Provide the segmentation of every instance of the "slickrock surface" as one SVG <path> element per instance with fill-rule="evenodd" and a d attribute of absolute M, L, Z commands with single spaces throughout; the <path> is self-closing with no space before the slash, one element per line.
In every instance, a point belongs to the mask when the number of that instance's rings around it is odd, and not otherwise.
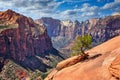
<path fill-rule="evenodd" d="M 84 61 L 80 62 L 77 63 L 77 64 L 64 68 L 60 70 L 54 70 L 47 76 L 45 80 L 118 80 L 119 77 L 120 79 L 119 67 L 120 63 L 119 59 L 120 51 L 120 46 L 119 39 L 120 41 L 120 36 L 118 36 L 114 38 L 100 45 L 99 45 L 96 47 L 88 51 L 89 53 L 89 58 Z M 65 61 L 67 60 L 63 61 L 63 62 L 67 62 Z"/>

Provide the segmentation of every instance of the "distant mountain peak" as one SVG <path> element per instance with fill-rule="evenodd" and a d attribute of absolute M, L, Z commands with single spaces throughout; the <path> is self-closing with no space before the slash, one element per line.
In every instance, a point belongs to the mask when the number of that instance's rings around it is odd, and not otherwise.
<path fill-rule="evenodd" d="M 13 12 L 11 13 L 16 12 L 10 9 L 9 9 L 4 12 Z"/>
<path fill-rule="evenodd" d="M 12 16 L 16 15 L 20 15 L 20 14 L 10 9 L 7 10 L 1 13 L 11 15 L 14 15 Z"/>
<path fill-rule="evenodd" d="M 77 20 L 75 20 L 74 23 L 79 24 L 81 23 Z"/>
<path fill-rule="evenodd" d="M 68 27 L 72 25 L 74 23 L 69 19 L 62 21 L 62 23 L 64 26 L 68 26 Z"/>
<path fill-rule="evenodd" d="M 119 15 L 120 17 L 120 12 L 115 12 L 117 13 L 113 13 L 112 16 L 114 16 Z"/>
<path fill-rule="evenodd" d="M 20 14 L 15 12 L 15 11 L 9 9 L 3 12 L 0 12 L 0 20 L 5 21 L 4 23 L 11 24 L 16 23 L 16 21 L 18 18 L 19 17 L 24 15 L 20 15 Z"/>

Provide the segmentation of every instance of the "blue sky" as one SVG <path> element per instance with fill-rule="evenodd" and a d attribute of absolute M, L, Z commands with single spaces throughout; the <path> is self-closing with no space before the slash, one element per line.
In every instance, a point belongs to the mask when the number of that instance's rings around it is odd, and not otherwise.
<path fill-rule="evenodd" d="M 102 17 L 114 14 L 115 13 L 120 12 L 120 0 L 0 0 L 0 11 L 5 11 L 3 10 L 11 9 L 26 16 L 31 17 L 34 19 L 38 19 L 42 17 L 52 17 L 57 19 L 66 20 L 66 19 L 77 20 L 81 21 L 92 18 Z"/>

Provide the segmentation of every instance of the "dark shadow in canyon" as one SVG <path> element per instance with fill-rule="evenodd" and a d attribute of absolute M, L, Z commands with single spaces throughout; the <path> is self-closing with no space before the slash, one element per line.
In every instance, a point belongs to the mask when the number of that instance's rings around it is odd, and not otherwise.
<path fill-rule="evenodd" d="M 52 55 L 57 58 L 55 59 L 59 61 L 58 62 L 65 59 L 64 55 L 61 54 L 63 53 L 61 53 L 55 49 L 53 47 L 53 49 L 49 51 L 46 51 L 43 53 L 38 54 L 40 55 L 36 54 L 32 56 L 28 56 L 24 58 L 26 59 L 24 61 L 20 60 L 22 61 L 15 60 L 12 58 L 6 55 L 5 58 L 6 59 L 10 59 L 11 60 L 20 66 L 28 70 L 30 70 L 35 71 L 36 69 L 41 71 L 44 72 L 45 72 L 49 69 L 53 68 L 54 67 L 47 64 L 48 63 L 43 63 L 43 61 L 39 58 L 44 58 L 46 60 L 50 61 L 54 63 L 52 59 L 49 57 L 45 57 L 47 56 L 51 56 Z M 0 71 L 1 71 L 4 65 L 4 63 L 0 63 Z"/>

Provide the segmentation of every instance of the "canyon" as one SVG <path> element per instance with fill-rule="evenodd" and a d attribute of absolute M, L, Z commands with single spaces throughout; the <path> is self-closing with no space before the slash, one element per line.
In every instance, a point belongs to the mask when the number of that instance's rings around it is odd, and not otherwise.
<path fill-rule="evenodd" d="M 95 47 L 87 51 L 88 55 L 89 55 L 88 59 L 87 59 L 83 61 L 83 59 L 81 62 L 80 56 L 75 56 L 62 61 L 63 62 L 59 62 L 58 64 L 52 71 L 45 79 L 46 80 L 119 80 L 120 78 L 120 72 L 119 74 L 120 66 L 119 68 L 120 64 L 120 60 L 119 62 L 120 56 L 120 46 L 119 39 L 120 41 L 120 36 L 116 36 L 118 37 L 115 37 L 103 43 L 102 44 Z"/>
<path fill-rule="evenodd" d="M 107 16 L 103 18 L 92 18 L 92 19 L 81 22 L 77 21 L 78 20 L 73 21 L 69 20 L 62 20 L 54 19 L 50 17 L 45 17 L 35 20 L 32 19 L 9 9 L 10 10 L 0 12 L 0 69 L 1 73 L 0 78 L 13 80 L 16 78 L 13 76 L 17 76 L 20 80 L 25 78 L 36 79 L 37 79 L 38 76 L 40 80 L 42 76 L 47 80 L 81 80 L 79 79 L 86 80 L 116 80 L 120 78 L 119 68 L 119 57 L 120 48 L 119 50 L 120 43 L 119 45 L 120 33 L 120 15 L 115 15 Z M 73 41 L 78 35 L 83 36 L 81 35 L 88 34 L 92 36 L 93 43 L 92 44 L 92 49 L 85 51 L 89 54 L 88 59 L 83 60 L 82 61 L 81 56 L 76 56 L 66 59 L 67 58 L 65 54 L 65 53 L 70 54 L 69 51 L 73 45 Z M 96 75 L 91 75 L 91 74 L 95 74 Z M 11 72 L 12 76 L 10 74 Z"/>
<path fill-rule="evenodd" d="M 65 21 L 61 20 L 55 19 L 48 17 L 44 17 L 40 19 L 34 21 L 42 25 L 45 25 L 46 29 L 47 27 L 48 35 L 51 37 L 53 45 L 56 49 L 60 50 L 64 50 L 76 37 L 76 36 L 81 35 L 88 34 L 92 36 L 93 38 L 93 44 L 91 45 L 95 46 L 108 40 L 114 37 L 119 35 L 120 33 L 120 15 L 110 15 L 112 16 L 107 16 L 103 18 L 92 18 L 92 19 L 80 22 L 76 20 L 75 21 L 67 20 L 63 20 Z"/>
<path fill-rule="evenodd" d="M 48 35 L 47 31 L 45 27 L 35 23 L 34 20 L 23 15 L 15 12 L 11 10 L 6 10 L 8 11 L 0 12 L 0 57 L 4 59 L 1 60 L 9 59 L 24 67 L 25 68 L 27 68 L 31 70 L 39 69 L 41 71 L 46 72 L 48 67 L 48 69 L 53 67 L 53 63 L 50 61 L 54 60 L 54 65 L 61 60 L 65 59 L 64 58 L 57 50 L 53 48 L 51 40 L 49 36 Z M 51 57 L 53 58 L 50 58 Z"/>

